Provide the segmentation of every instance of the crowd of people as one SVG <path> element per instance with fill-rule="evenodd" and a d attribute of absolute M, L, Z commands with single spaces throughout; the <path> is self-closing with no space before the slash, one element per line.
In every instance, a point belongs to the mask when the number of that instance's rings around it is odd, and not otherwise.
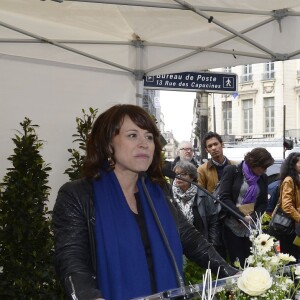
<path fill-rule="evenodd" d="M 237 264 L 241 266 L 245 266 L 245 260 L 250 254 L 251 243 L 249 239 L 250 233 L 248 227 L 244 224 L 254 224 L 257 218 L 265 212 L 267 206 L 268 196 L 268 184 L 267 177 L 265 173 L 266 169 L 274 163 L 274 160 L 270 153 L 264 148 L 255 148 L 245 155 L 244 161 L 238 163 L 230 160 L 223 154 L 224 144 L 220 135 L 214 132 L 208 132 L 203 138 L 203 147 L 211 157 L 208 161 L 198 167 L 196 175 L 192 163 L 177 163 L 174 168 L 175 173 L 182 174 L 189 177 L 190 181 L 198 181 L 198 187 L 192 186 L 187 188 L 187 183 L 183 183 L 180 177 L 173 182 L 174 201 L 181 210 L 195 227 L 205 235 L 209 242 L 213 244 L 215 248 L 223 258 L 228 260 L 233 266 Z M 222 208 L 223 212 L 217 211 L 215 201 L 208 193 L 204 193 L 199 188 L 203 188 L 212 194 L 219 183 L 218 199 L 231 209 Z M 191 198 L 191 189 L 198 193 L 196 197 Z M 208 223 L 207 220 L 211 221 L 214 220 L 213 224 Z M 215 214 L 216 218 L 210 217 Z"/>
<path fill-rule="evenodd" d="M 220 135 L 214 132 L 208 132 L 202 140 L 204 148 L 211 157 L 208 161 L 200 165 L 195 158 L 193 144 L 189 141 L 182 141 L 178 147 L 178 155 L 172 163 L 164 165 L 158 129 L 152 117 L 141 107 L 127 104 L 113 106 L 102 113 L 95 121 L 86 146 L 86 154 L 81 178 L 64 184 L 59 191 L 53 211 L 53 224 L 55 243 L 55 264 L 57 272 L 66 292 L 68 299 L 110 299 L 117 300 L 132 299 L 185 286 L 183 272 L 184 256 L 204 268 L 210 267 L 214 273 L 220 277 L 227 277 L 237 274 L 236 262 L 243 266 L 250 252 L 249 231 L 247 225 L 253 224 L 266 210 L 268 199 L 268 183 L 265 170 L 275 162 L 272 156 L 265 148 L 255 148 L 246 154 L 243 161 L 239 162 L 232 161 L 223 154 L 224 144 Z M 300 153 L 293 153 L 284 162 L 281 172 L 281 186 L 282 208 L 294 218 L 296 224 L 300 219 Z M 283 248 L 298 258 L 299 247 L 291 246 L 295 235 L 281 242 Z M 164 169 L 174 172 L 173 180 L 167 180 Z M 211 196 L 218 185 L 218 203 Z"/>

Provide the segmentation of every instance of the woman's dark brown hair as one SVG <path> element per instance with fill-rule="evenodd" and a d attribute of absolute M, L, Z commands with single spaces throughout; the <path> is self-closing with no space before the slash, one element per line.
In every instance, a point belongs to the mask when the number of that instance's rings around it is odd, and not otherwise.
<path fill-rule="evenodd" d="M 265 148 L 259 147 L 253 149 L 245 155 L 244 160 L 251 168 L 257 167 L 261 167 L 266 169 L 271 166 L 274 162 L 274 158 L 272 156 Z"/>
<path fill-rule="evenodd" d="M 112 170 L 116 162 L 112 145 L 112 139 L 119 133 L 125 117 L 127 116 L 139 127 L 153 134 L 155 149 L 152 162 L 146 174 L 154 181 L 162 185 L 166 183 L 162 173 L 162 147 L 160 143 L 160 134 L 152 117 L 142 108 L 138 106 L 129 104 L 120 104 L 111 107 L 100 115 L 95 121 L 90 135 L 87 142 L 86 149 L 86 155 L 83 167 L 83 175 L 89 177 L 94 177 L 100 174 L 101 170 L 108 171 Z"/>

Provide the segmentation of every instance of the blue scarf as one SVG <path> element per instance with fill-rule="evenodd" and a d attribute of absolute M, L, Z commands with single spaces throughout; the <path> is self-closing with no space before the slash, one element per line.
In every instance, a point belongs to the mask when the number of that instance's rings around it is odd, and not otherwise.
<path fill-rule="evenodd" d="M 100 180 L 94 180 L 93 182 L 95 201 L 95 221 L 97 272 L 97 278 L 98 286 L 106 300 L 125 300 L 152 294 L 147 261 L 139 227 L 134 216 L 127 203 L 120 185 L 114 172 L 103 173 Z M 172 262 L 163 242 L 162 238 L 144 194 L 140 180 L 137 184 L 139 192 L 139 197 L 144 214 L 146 226 L 151 246 L 154 274 L 157 292 L 165 291 L 169 289 L 178 288 L 175 272 Z M 175 223 L 160 187 L 147 179 L 146 184 L 171 247 L 182 274 L 182 247 Z"/>
<path fill-rule="evenodd" d="M 246 162 L 243 162 L 243 167 L 242 165 L 243 171 L 243 173 L 247 182 L 249 186 L 243 198 L 242 204 L 254 203 L 256 201 L 257 191 L 258 190 L 257 183 L 259 176 L 255 175 L 252 171 L 251 169 Z"/>

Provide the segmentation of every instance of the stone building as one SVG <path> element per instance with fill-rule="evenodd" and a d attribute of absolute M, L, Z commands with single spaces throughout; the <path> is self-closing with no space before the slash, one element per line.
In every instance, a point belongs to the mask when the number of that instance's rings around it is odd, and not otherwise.
<path fill-rule="evenodd" d="M 243 143 L 250 140 L 260 142 L 265 141 L 269 143 L 277 143 L 282 145 L 283 140 L 283 136 L 293 139 L 297 143 L 300 138 L 300 60 L 292 60 L 281 62 L 273 62 L 238 66 L 230 68 L 222 68 L 209 70 L 213 72 L 222 72 L 236 73 L 238 76 L 238 89 L 237 93 L 226 94 L 198 92 L 195 100 L 193 113 L 194 117 L 193 125 L 194 131 L 193 138 L 197 139 L 201 138 L 201 130 L 203 122 L 207 119 L 207 126 L 206 130 L 216 131 L 224 137 L 225 142 L 232 144 Z"/>

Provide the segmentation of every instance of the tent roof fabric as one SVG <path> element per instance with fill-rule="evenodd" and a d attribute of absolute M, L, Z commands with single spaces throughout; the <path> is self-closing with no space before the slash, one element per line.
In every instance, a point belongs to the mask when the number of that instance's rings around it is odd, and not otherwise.
<path fill-rule="evenodd" d="M 104 72 L 130 73 L 140 79 L 145 75 L 192 71 L 202 71 L 213 68 L 263 62 L 300 58 L 300 41 L 299 37 L 300 19 L 300 2 L 296 0 L 239 0 L 217 0 L 209 2 L 203 0 L 175 1 L 168 0 L 110 1 L 87 0 L 83 1 L 65 1 L 11 0 L 0 0 L 0 55 L 20 59 L 29 59 L 49 63 L 53 62 L 89 68 Z"/>

